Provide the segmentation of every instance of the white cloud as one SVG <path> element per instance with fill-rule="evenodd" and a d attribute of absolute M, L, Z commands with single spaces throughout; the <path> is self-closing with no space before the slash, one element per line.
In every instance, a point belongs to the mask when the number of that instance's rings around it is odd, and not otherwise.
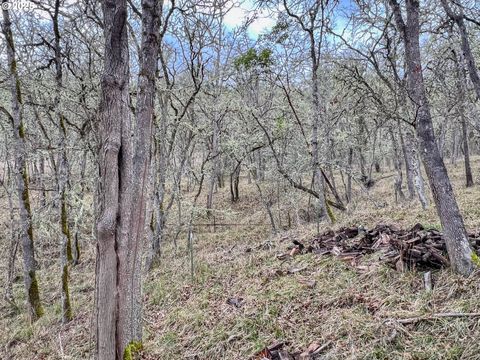
<path fill-rule="evenodd" d="M 275 24 L 275 19 L 271 16 L 265 16 L 264 14 L 260 14 L 257 19 L 255 19 L 249 27 L 249 31 L 252 35 L 257 36 L 263 32 L 264 32 L 271 29 Z"/>
<path fill-rule="evenodd" d="M 224 18 L 224 22 L 227 27 L 232 28 L 242 25 L 247 18 L 253 16 L 253 10 L 254 6 L 251 0 L 246 1 L 239 4 L 235 4 L 225 16 Z M 272 28 L 275 24 L 275 20 L 273 15 L 270 10 L 262 10 L 257 12 L 255 20 L 252 21 L 248 28 L 249 34 L 253 37 L 258 37 L 258 35 Z"/>

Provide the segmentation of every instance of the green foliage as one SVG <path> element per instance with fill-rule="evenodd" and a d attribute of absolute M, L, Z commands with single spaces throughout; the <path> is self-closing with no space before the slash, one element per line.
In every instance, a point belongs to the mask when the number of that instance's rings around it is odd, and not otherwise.
<path fill-rule="evenodd" d="M 281 136 L 285 134 L 287 129 L 287 121 L 285 117 L 284 116 L 280 116 L 275 119 L 275 126 L 276 124 L 275 131 L 276 135 L 277 135 Z"/>
<path fill-rule="evenodd" d="M 65 314 L 64 312 L 63 317 L 64 321 L 69 321 L 73 319 L 73 315 L 70 301 L 70 297 L 68 283 L 68 265 L 64 265 L 63 267 L 62 280 L 62 289 L 64 293 L 64 308 Z"/>
<path fill-rule="evenodd" d="M 72 250 L 71 239 L 71 235 L 68 223 L 68 215 L 67 210 L 66 195 L 64 191 L 62 194 L 61 214 L 61 218 L 62 232 L 66 238 L 67 239 L 66 244 L 67 261 L 71 262 L 73 259 Z"/>
<path fill-rule="evenodd" d="M 238 71 L 242 69 L 249 70 L 257 67 L 266 68 L 270 66 L 273 62 L 272 57 L 272 50 L 266 48 L 257 53 L 257 50 L 253 48 L 250 48 L 243 54 L 237 57 L 234 61 L 234 65 L 236 70 Z"/>
<path fill-rule="evenodd" d="M 32 305 L 34 314 L 33 314 L 35 318 L 33 319 L 35 320 L 39 318 L 44 315 L 44 311 L 40 301 L 38 282 L 37 281 L 35 271 L 30 271 L 29 273 L 31 284 L 30 282 L 30 287 L 28 293 L 29 299 L 29 303 Z"/>
<path fill-rule="evenodd" d="M 436 223 L 426 223 L 422 224 L 424 228 L 428 230 L 431 229 L 439 231 L 442 231 L 442 228 L 440 224 Z"/>
<path fill-rule="evenodd" d="M 327 213 L 332 223 L 335 223 L 336 221 L 335 215 L 334 214 L 329 203 L 328 202 L 328 201 L 325 202 Z"/>

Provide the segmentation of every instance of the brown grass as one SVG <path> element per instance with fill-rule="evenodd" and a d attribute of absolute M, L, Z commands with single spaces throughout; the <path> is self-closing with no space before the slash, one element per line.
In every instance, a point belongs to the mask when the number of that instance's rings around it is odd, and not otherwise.
<path fill-rule="evenodd" d="M 457 276 L 447 269 L 434 272 L 435 288 L 430 294 L 423 290 L 422 274 L 415 272 L 399 273 L 380 265 L 374 254 L 362 260 L 369 270 L 362 272 L 334 258 L 300 255 L 286 262 L 278 261 L 276 254 L 286 251 L 293 238 L 303 241 L 316 235 L 316 224 L 300 224 L 275 235 L 271 234 L 267 217 L 254 186 L 241 182 L 241 202 L 230 204 L 228 189 L 221 189 L 215 198 L 216 220 L 223 223 L 266 224 L 261 226 L 218 227 L 214 233 L 211 228 L 198 228 L 194 248 L 195 273 L 192 281 L 185 234 L 181 232 L 176 250 L 171 241 L 177 225 L 175 213 L 170 216 L 169 239 L 164 245 L 162 264 L 145 278 L 144 289 L 145 349 L 143 357 L 147 359 L 247 359 L 261 349 L 277 340 L 287 341 L 290 351 L 303 351 L 311 342 L 332 343 L 324 352 L 324 359 L 480 359 L 480 320 L 471 318 L 445 319 L 404 326 L 388 320 L 448 311 L 480 312 L 478 273 L 467 279 Z M 60 322 L 58 264 L 56 260 L 56 242 L 47 237 L 53 230 L 40 222 L 42 229 L 39 233 L 41 268 L 39 275 L 46 316 L 32 326 L 27 324 L 23 310 L 13 311 L 5 306 L 0 310 L 0 359 L 83 359 L 92 357 L 93 339 L 91 334 L 94 280 L 94 239 L 85 234 L 83 262 L 71 272 L 71 291 L 75 319 L 64 327 Z M 395 205 L 393 194 L 393 178 L 380 181 L 368 194 L 356 187 L 356 201 L 345 214 L 336 212 L 338 223 L 332 226 L 363 225 L 368 227 L 384 221 L 408 228 L 417 222 L 430 226 L 440 227 L 433 206 L 423 212 L 417 201 Z M 474 231 L 480 227 L 479 188 L 465 189 L 463 185 L 463 168 L 460 162 L 450 173 L 467 227 Z M 281 225 L 286 226 L 288 211 L 294 220 L 295 209 L 306 208 L 308 199 L 299 192 L 288 189 L 273 206 L 276 216 L 281 213 Z M 23 301 L 23 288 L 20 276 L 15 285 L 15 295 L 20 305 Z M 228 298 L 243 298 L 243 305 L 239 309 L 226 303 Z M 277 270 L 287 270 L 296 268 L 306 268 L 300 272 L 288 275 L 279 275 Z M 305 279 L 316 280 L 316 285 L 311 289 L 300 282 Z M 185 195 L 183 214 L 187 214 L 189 195 Z M 480 169 L 480 159 L 474 158 L 473 171 Z M 2 248 L 6 248 L 6 239 L 2 238 Z M 196 221 L 204 223 L 210 221 L 203 218 Z M 331 225 L 322 224 L 322 229 Z"/>

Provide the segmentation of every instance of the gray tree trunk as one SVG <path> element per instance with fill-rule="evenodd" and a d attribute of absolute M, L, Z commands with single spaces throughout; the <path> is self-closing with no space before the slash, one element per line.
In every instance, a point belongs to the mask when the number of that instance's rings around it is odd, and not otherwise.
<path fill-rule="evenodd" d="M 473 271 L 472 259 L 472 251 L 469 245 L 462 217 L 456 201 L 447 171 L 436 144 L 431 115 L 423 78 L 419 39 L 420 26 L 419 21 L 419 0 L 406 0 L 407 15 L 406 22 L 404 22 L 400 6 L 396 0 L 389 0 L 394 13 L 395 20 L 404 41 L 407 67 L 409 95 L 416 107 L 417 118 L 416 129 L 420 144 L 421 154 L 432 191 L 439 217 L 443 227 L 446 244 L 451 264 L 454 270 L 461 274 L 468 275 Z"/>
<path fill-rule="evenodd" d="M 23 119 L 23 102 L 19 76 L 17 70 L 15 47 L 13 37 L 10 18 L 8 10 L 2 10 L 3 17 L 2 30 L 6 40 L 7 56 L 8 65 L 10 70 L 10 83 L 12 116 L 14 139 L 15 161 L 15 176 L 19 206 L 20 220 L 20 232 L 19 237 L 22 243 L 24 270 L 24 281 L 26 293 L 27 306 L 30 320 L 33 322 L 43 315 L 43 308 L 41 304 L 37 279 L 36 274 L 36 265 L 34 248 L 29 189 L 29 177 L 27 171 L 26 152 L 27 146 L 25 138 L 25 129 Z M 3 0 L 2 3 L 7 3 Z"/>
<path fill-rule="evenodd" d="M 63 323 L 69 322 L 73 317 L 68 284 L 69 280 L 69 264 L 73 259 L 72 255 L 71 236 L 69 222 L 67 198 L 67 192 L 68 176 L 69 172 L 66 147 L 67 133 L 65 118 L 63 113 L 61 93 L 63 89 L 63 77 L 60 41 L 59 16 L 60 8 L 60 0 L 55 0 L 54 13 L 52 19 L 54 38 L 55 67 L 56 71 L 55 113 L 57 118 L 60 131 L 60 141 L 59 146 L 60 150 L 57 163 L 57 187 L 60 205 L 59 207 L 60 229 L 60 259 L 62 318 Z"/>
<path fill-rule="evenodd" d="M 405 200 L 405 196 L 402 189 L 403 178 L 400 153 L 395 135 L 391 127 L 389 130 L 392 141 L 393 155 L 394 163 L 394 167 L 397 173 L 395 177 L 394 185 L 395 193 L 395 197 L 396 203 Z"/>
<path fill-rule="evenodd" d="M 13 283 L 15 275 L 15 262 L 17 254 L 18 246 L 18 235 L 16 231 L 15 214 L 13 202 L 13 191 L 8 187 L 9 180 L 7 180 L 7 184 L 4 183 L 5 189 L 7 193 L 10 213 L 10 242 L 8 250 L 8 254 L 7 277 L 5 285 L 4 299 L 9 303 L 15 307 L 15 301 L 13 293 Z M 8 154 L 7 156 L 7 179 L 10 179 L 10 167 L 8 164 Z"/>
<path fill-rule="evenodd" d="M 466 187 L 470 187 L 474 185 L 470 161 L 469 139 L 468 132 L 468 126 L 465 114 L 465 96 L 466 92 L 465 85 L 465 77 L 463 65 L 463 56 L 460 55 L 460 60 L 454 53 L 454 58 L 456 65 L 456 82 L 458 93 L 458 109 L 462 132 L 464 159 L 465 174 L 466 182 Z"/>
<path fill-rule="evenodd" d="M 142 336 L 141 255 L 145 224 L 146 198 L 145 190 L 147 185 L 155 88 L 160 32 L 160 19 L 163 3 L 152 0 L 142 0 L 142 35 L 135 126 L 131 123 L 129 89 L 129 60 L 127 28 L 127 11 L 126 0 L 104 0 L 105 59 L 100 110 L 101 129 L 100 168 L 101 183 L 97 229 L 98 235 L 96 298 L 96 328 L 97 342 L 96 355 L 98 359 L 123 359 L 140 348 Z"/>

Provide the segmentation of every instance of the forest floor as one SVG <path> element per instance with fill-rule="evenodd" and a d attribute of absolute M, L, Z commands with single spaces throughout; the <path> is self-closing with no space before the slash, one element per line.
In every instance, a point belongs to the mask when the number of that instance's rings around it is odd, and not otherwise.
<path fill-rule="evenodd" d="M 293 240 L 307 242 L 317 234 L 316 224 L 302 224 L 272 235 L 264 208 L 254 186 L 242 181 L 240 185 L 240 202 L 230 204 L 228 188 L 220 189 L 215 198 L 218 222 L 249 225 L 199 228 L 195 235 L 193 257 L 194 273 L 192 278 L 186 235 L 181 232 L 176 248 L 168 238 L 164 246 L 161 264 L 146 277 L 144 284 L 144 346 L 143 359 L 251 359 L 265 347 L 278 342 L 285 342 L 284 348 L 292 353 L 304 351 L 314 343 L 323 346 L 319 359 L 480 359 L 480 319 L 472 317 L 445 318 L 402 325 L 395 320 L 447 312 L 480 313 L 480 305 L 478 273 L 468 279 L 458 276 L 447 269 L 433 271 L 434 288 L 430 293 L 424 290 L 423 273 L 415 271 L 398 272 L 380 263 L 376 254 L 363 257 L 361 270 L 332 256 L 320 256 L 310 253 L 297 255 L 286 261 L 278 260 L 277 255 L 287 251 Z M 22 309 L 15 311 L 3 304 L 0 310 L 0 359 L 90 359 L 94 345 L 92 332 L 94 299 L 95 246 L 92 235 L 85 235 L 82 262 L 71 271 L 71 294 L 75 319 L 67 325 L 61 325 L 56 242 L 48 239 L 45 232 L 37 256 L 40 261 L 39 281 L 46 315 L 33 325 L 29 325 Z M 361 225 L 369 228 L 381 223 L 393 224 L 407 229 L 419 222 L 427 227 L 440 227 L 433 205 L 424 212 L 417 201 L 396 204 L 393 194 L 393 177 L 379 181 L 368 193 L 356 188 L 356 200 L 345 213 L 335 212 L 338 222 L 334 225 L 322 224 L 321 229 Z M 467 227 L 471 231 L 480 229 L 480 185 L 468 189 L 464 187 L 463 164 L 459 162 L 456 167 L 448 168 Z M 23 288 L 20 268 L 14 291 L 19 304 L 23 303 Z M 480 170 L 480 158 L 473 158 L 474 175 Z M 4 273 L 6 254 L 4 250 L 0 270 Z M 286 210 L 279 204 L 280 214 L 286 215 Z M 196 222 L 207 223 L 205 217 Z"/>

